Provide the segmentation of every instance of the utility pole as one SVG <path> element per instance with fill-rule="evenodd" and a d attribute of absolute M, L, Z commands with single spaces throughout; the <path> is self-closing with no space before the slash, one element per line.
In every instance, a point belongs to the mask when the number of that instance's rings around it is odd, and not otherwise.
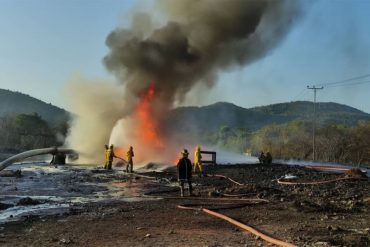
<path fill-rule="evenodd" d="M 307 89 L 313 90 L 314 92 L 314 99 L 313 108 L 314 112 L 313 117 L 313 161 L 315 161 L 316 157 L 315 141 L 315 137 L 316 121 L 316 98 L 317 90 L 321 90 L 324 88 L 322 87 L 317 87 L 313 86 L 311 87 L 307 86 Z"/>

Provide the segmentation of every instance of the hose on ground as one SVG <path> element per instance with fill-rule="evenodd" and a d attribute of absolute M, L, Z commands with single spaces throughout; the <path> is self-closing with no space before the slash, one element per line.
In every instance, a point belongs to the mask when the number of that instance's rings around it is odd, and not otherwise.
<path fill-rule="evenodd" d="M 296 247 L 296 245 L 283 241 L 265 234 L 250 226 L 242 223 L 232 218 L 220 213 L 214 211 L 208 208 L 201 207 L 203 206 L 201 205 L 189 204 L 185 204 L 183 205 L 178 205 L 177 207 L 181 209 L 201 211 L 212 216 L 222 219 L 248 232 L 253 234 L 270 243 L 275 244 L 279 246 L 286 247 Z M 246 206 L 249 204 L 229 204 L 229 206 L 225 207 L 219 207 L 216 209 L 220 209 L 235 208 L 236 206 L 240 207 L 242 206 Z M 197 206 L 199 207 L 194 207 Z"/>
<path fill-rule="evenodd" d="M 340 178 L 328 180 L 321 181 L 303 182 L 295 182 L 283 181 L 280 179 L 277 180 L 278 185 L 279 184 L 286 185 L 315 185 L 324 184 L 341 181 L 346 180 L 367 180 L 366 178 L 348 177 L 343 177 L 345 178 Z"/>
<path fill-rule="evenodd" d="M 230 209 L 244 207 L 250 205 L 261 203 L 268 203 L 269 201 L 264 199 L 252 198 L 219 198 L 197 197 L 182 197 L 174 196 L 158 197 L 153 194 L 159 194 L 165 192 L 173 192 L 174 190 L 166 191 L 152 192 L 142 195 L 148 197 L 166 199 L 198 200 L 203 201 L 215 201 L 218 203 L 204 204 L 191 204 L 187 204 L 177 205 L 178 209 L 195 210 L 200 210 L 205 213 L 224 220 L 230 223 L 243 229 L 244 230 L 253 234 L 268 242 L 284 247 L 296 247 L 296 245 L 291 244 L 267 235 L 250 226 L 237 221 L 227 216 L 209 209 L 210 205 L 216 205 L 216 209 Z M 227 179 L 233 183 L 240 186 L 245 185 L 226 176 L 218 174 L 212 175 L 207 174 L 208 176 L 213 177 L 218 177 L 222 178 Z M 223 194 L 224 196 L 229 197 L 235 197 L 244 196 L 248 194 L 235 195 Z M 201 207 L 207 205 L 208 208 Z"/>
<path fill-rule="evenodd" d="M 319 170 L 336 171 L 341 171 L 345 172 L 349 170 L 350 170 L 350 168 L 346 168 L 330 166 L 320 166 L 308 165 L 303 167 L 306 167 L 304 168 L 313 169 Z"/>
<path fill-rule="evenodd" d="M 207 174 L 207 176 L 214 177 L 219 177 L 225 179 L 227 179 L 233 183 L 238 185 L 240 186 L 245 185 L 245 184 L 238 182 L 230 178 L 230 177 L 218 174 L 213 174 L 215 175 L 209 174 Z"/>

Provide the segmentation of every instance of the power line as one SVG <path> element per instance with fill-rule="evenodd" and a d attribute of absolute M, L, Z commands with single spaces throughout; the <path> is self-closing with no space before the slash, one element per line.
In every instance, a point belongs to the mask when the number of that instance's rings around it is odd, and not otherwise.
<path fill-rule="evenodd" d="M 318 84 L 317 86 L 321 87 L 325 86 L 326 87 L 339 87 L 343 86 L 356 85 L 370 83 L 370 81 L 355 81 L 357 80 L 366 78 L 370 77 L 370 74 L 366 74 L 364 75 L 358 76 L 342 80 L 328 83 Z M 308 88 L 305 88 L 297 94 L 293 99 L 292 97 L 292 101 L 295 101 L 299 99 L 299 98 L 303 98 L 307 92 L 306 89 Z"/>
<path fill-rule="evenodd" d="M 297 100 L 299 98 L 303 97 L 305 93 L 306 89 L 305 87 L 304 89 L 297 94 L 292 100 L 293 101 Z"/>
<path fill-rule="evenodd" d="M 370 74 L 365 74 L 365 75 L 354 77 L 347 79 L 333 82 L 321 84 L 317 85 L 320 86 L 326 86 L 340 84 L 348 82 L 352 82 L 352 81 L 365 78 L 370 77 Z"/>
<path fill-rule="evenodd" d="M 365 81 L 353 82 L 345 84 L 335 85 L 327 85 L 329 86 L 326 86 L 330 88 L 335 87 L 350 86 L 363 84 L 370 83 L 370 79 L 369 81 Z"/>

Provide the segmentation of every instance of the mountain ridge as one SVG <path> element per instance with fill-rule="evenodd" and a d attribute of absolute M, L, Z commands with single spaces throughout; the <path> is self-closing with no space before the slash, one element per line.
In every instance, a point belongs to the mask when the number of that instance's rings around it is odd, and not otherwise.
<path fill-rule="evenodd" d="M 26 94 L 9 90 L 4 89 L 0 89 L 0 117 L 3 117 L 7 115 L 22 114 L 20 113 L 29 114 L 36 113 L 40 115 L 44 119 L 50 123 L 55 124 L 68 120 L 69 114 L 67 111 L 61 108 L 45 102 L 41 100 Z"/>
<path fill-rule="evenodd" d="M 312 121 L 313 117 L 313 103 L 308 101 L 297 101 L 293 102 L 280 103 L 249 108 L 244 108 L 228 102 L 219 102 L 207 106 L 197 107 L 180 107 L 173 109 L 169 115 L 169 119 L 171 123 L 172 129 L 184 131 L 196 132 L 213 131 L 223 126 L 227 126 L 233 128 L 245 128 L 254 131 L 271 124 L 281 124 L 288 123 L 292 121 Z M 318 124 L 342 124 L 351 126 L 357 124 L 360 120 L 370 121 L 370 114 L 349 106 L 332 102 L 319 102 L 316 106 L 316 116 Z"/>
<path fill-rule="evenodd" d="M 294 102 L 289 102 L 246 108 L 227 102 L 219 102 L 205 106 L 185 106 L 174 108 L 170 112 L 165 120 L 169 128 L 173 130 L 199 132 L 210 131 L 218 129 L 223 126 L 235 128 L 245 128 L 254 131 L 271 124 L 284 124 L 295 120 L 304 121 L 312 121 L 313 113 L 313 103 L 308 101 L 296 101 Z M 70 113 L 63 109 L 23 93 L 0 89 L 0 118 L 7 115 L 24 113 L 28 114 L 37 113 L 44 119 L 52 123 L 56 123 L 68 120 Z M 317 112 L 317 119 L 319 124 L 338 124 L 353 125 L 362 120 L 370 120 L 370 114 L 346 105 L 333 102 L 320 102 L 316 104 Z"/>

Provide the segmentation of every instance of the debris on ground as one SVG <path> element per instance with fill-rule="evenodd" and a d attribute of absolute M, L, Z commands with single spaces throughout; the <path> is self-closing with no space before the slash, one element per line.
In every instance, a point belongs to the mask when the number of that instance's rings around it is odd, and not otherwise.
<path fill-rule="evenodd" d="M 348 171 L 347 174 L 324 172 L 299 166 L 254 164 L 256 165 L 227 165 L 205 166 L 205 171 L 208 175 L 204 177 L 193 177 L 194 191 L 195 197 L 179 198 L 179 191 L 176 176 L 176 167 L 170 167 L 159 172 L 149 171 L 134 175 L 115 170 L 108 172 L 102 169 L 75 172 L 56 182 L 62 191 L 79 190 L 81 194 L 99 193 L 104 195 L 110 191 L 91 187 L 93 183 L 102 182 L 123 185 L 114 187 L 121 191 L 123 197 L 134 195 L 141 200 L 126 201 L 109 199 L 93 203 L 71 205 L 69 212 L 41 217 L 36 217 L 29 221 L 16 221 L 3 224 L 2 233 L 4 237 L 0 238 L 0 245 L 9 246 L 17 246 L 21 237 L 22 245 L 39 247 L 67 245 L 78 246 L 270 246 L 268 243 L 232 226 L 226 222 L 215 219 L 200 212 L 177 209 L 177 205 L 183 203 L 202 203 L 202 198 L 227 200 L 237 198 L 260 198 L 269 202 L 232 209 L 218 209 L 217 211 L 243 223 L 251 225 L 275 237 L 300 246 L 370 246 L 369 224 L 370 220 L 370 180 L 363 176 L 353 179 L 339 180 L 329 184 L 305 185 L 284 185 L 277 183 L 278 179 L 287 175 L 295 176 L 294 181 L 302 182 L 333 180 L 355 174 L 359 176 L 358 171 Z M 231 180 L 213 176 L 218 174 L 228 177 L 242 185 L 235 184 Z M 22 198 L 32 203 L 32 199 Z M 50 235 L 57 240 L 51 241 Z M 213 203 L 207 200 L 208 206 Z"/>

